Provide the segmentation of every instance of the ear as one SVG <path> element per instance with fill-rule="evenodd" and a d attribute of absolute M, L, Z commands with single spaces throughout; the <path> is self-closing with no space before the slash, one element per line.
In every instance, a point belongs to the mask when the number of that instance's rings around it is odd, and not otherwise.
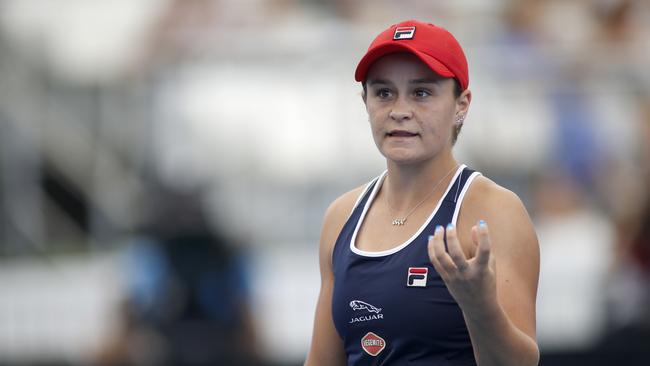
<path fill-rule="evenodd" d="M 456 99 L 456 114 L 462 114 L 460 115 L 466 116 L 472 99 L 472 95 L 470 90 L 466 88 L 466 90 L 462 92 L 460 96 Z"/>

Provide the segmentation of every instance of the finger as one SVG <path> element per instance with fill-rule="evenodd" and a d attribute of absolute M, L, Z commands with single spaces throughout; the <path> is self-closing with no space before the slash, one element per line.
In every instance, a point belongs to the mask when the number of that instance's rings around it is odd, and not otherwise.
<path fill-rule="evenodd" d="M 478 228 L 477 225 L 474 225 L 471 230 L 471 235 L 472 241 L 475 247 L 475 251 L 478 248 L 479 242 Z"/>
<path fill-rule="evenodd" d="M 477 253 L 476 257 L 478 262 L 481 267 L 487 268 L 490 260 L 491 252 L 491 244 L 488 227 L 485 221 L 481 220 L 478 224 L 477 230 L 478 242 Z"/>
<path fill-rule="evenodd" d="M 473 250 L 472 258 L 474 259 L 477 257 L 479 242 L 478 228 L 477 225 L 474 225 L 471 230 L 471 239 L 474 246 L 473 245 L 474 252 Z"/>
<path fill-rule="evenodd" d="M 444 228 L 441 226 L 437 226 L 435 233 L 431 241 L 430 246 L 431 250 L 430 255 L 433 264 L 437 263 L 439 268 L 435 268 L 443 278 L 446 275 L 450 272 L 455 270 L 455 266 L 453 262 L 445 250 L 444 235 Z"/>
<path fill-rule="evenodd" d="M 434 235 L 430 235 L 427 247 L 430 260 L 434 268 L 439 275 L 444 278 L 447 274 L 446 273 L 440 264 L 435 255 L 434 244 L 435 236 L 435 232 Z"/>
<path fill-rule="evenodd" d="M 446 234 L 448 252 L 454 264 L 459 271 L 463 271 L 467 268 L 468 264 L 465 255 L 462 250 L 457 235 L 456 229 L 453 224 L 450 223 L 447 227 Z"/>
<path fill-rule="evenodd" d="M 428 252 L 430 260 L 433 265 L 435 269 L 441 277 L 446 277 L 446 272 L 442 266 L 439 262 L 436 256 L 436 241 L 441 240 L 444 231 L 439 225 L 434 232 L 434 235 L 429 236 L 428 247 Z"/>

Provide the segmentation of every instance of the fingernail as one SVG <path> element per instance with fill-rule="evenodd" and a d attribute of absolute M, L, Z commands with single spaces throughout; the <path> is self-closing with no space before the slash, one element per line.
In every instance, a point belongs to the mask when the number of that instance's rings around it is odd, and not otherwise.
<path fill-rule="evenodd" d="M 484 220 L 480 220 L 479 222 L 479 226 L 484 227 L 486 226 L 486 222 Z"/>
<path fill-rule="evenodd" d="M 437 233 L 441 232 L 443 230 L 443 226 L 439 225 L 437 225 L 435 231 Z"/>
<path fill-rule="evenodd" d="M 430 242 L 433 238 L 433 235 L 429 235 L 428 239 Z"/>
<path fill-rule="evenodd" d="M 454 225 L 451 223 L 450 222 L 447 226 L 447 230 L 451 230 L 454 229 Z"/>

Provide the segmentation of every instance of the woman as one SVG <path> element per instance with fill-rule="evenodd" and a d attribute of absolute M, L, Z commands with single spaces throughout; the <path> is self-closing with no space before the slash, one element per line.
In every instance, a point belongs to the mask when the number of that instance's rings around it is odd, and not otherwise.
<path fill-rule="evenodd" d="M 467 114 L 471 99 L 466 59 L 460 45 L 450 33 L 440 27 L 415 21 L 407 21 L 389 27 L 375 39 L 357 67 L 355 79 L 363 84 L 363 97 L 375 143 L 387 162 L 387 171 L 368 184 L 346 193 L 333 202 L 326 212 L 320 243 L 321 290 L 317 305 L 313 337 L 306 365 L 537 365 L 539 357 L 535 336 L 535 301 L 539 268 L 539 250 L 535 232 L 525 209 L 516 195 L 457 162 L 453 156 L 452 149 Z"/>

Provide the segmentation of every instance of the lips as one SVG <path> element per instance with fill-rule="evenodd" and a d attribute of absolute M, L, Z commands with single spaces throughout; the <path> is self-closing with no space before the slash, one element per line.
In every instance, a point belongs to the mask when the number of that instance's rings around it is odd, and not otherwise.
<path fill-rule="evenodd" d="M 403 130 L 393 130 L 389 132 L 388 131 L 387 136 L 392 137 L 414 137 L 420 135 L 417 133 L 415 133 Z"/>

